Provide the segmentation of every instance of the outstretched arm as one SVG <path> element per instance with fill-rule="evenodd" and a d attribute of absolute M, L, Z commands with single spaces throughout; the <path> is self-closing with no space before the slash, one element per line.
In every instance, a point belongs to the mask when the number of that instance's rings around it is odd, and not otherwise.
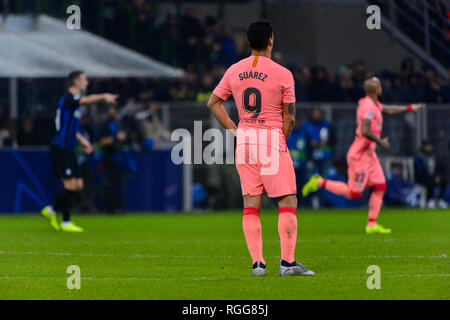
<path fill-rule="evenodd" d="M 231 129 L 234 133 L 237 129 L 236 125 L 231 119 L 228 114 L 223 105 L 223 100 L 214 94 L 211 94 L 211 95 L 208 101 L 207 105 L 210 110 L 219 123 L 226 129 Z"/>
<path fill-rule="evenodd" d="M 383 114 L 390 115 L 392 115 L 401 114 L 409 111 L 416 112 L 422 108 L 426 106 L 423 102 L 418 104 L 414 104 L 406 106 L 398 105 L 384 105 L 383 108 Z"/>
<path fill-rule="evenodd" d="M 88 105 L 95 104 L 99 102 L 103 101 L 110 104 L 114 104 L 116 101 L 118 97 L 118 95 L 116 95 L 108 93 L 104 93 L 102 94 L 94 94 L 86 96 L 81 98 L 79 102 L 80 105 Z"/>
<path fill-rule="evenodd" d="M 285 137 L 286 141 L 287 141 L 291 133 L 295 123 L 296 108 L 295 103 L 285 103 L 287 104 L 283 104 L 283 133 Z"/>

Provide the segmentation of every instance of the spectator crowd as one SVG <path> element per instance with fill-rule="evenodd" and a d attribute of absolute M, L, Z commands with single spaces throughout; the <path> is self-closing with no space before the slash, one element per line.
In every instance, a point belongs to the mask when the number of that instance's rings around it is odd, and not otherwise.
<path fill-rule="evenodd" d="M 221 23 L 213 16 L 206 16 L 203 20 L 198 17 L 193 7 L 186 7 L 180 14 L 170 13 L 163 20 L 157 23 L 152 2 L 147 0 L 122 1 L 110 0 L 105 2 L 100 19 L 104 22 L 103 35 L 107 38 L 139 51 L 171 65 L 183 68 L 188 74 L 186 78 L 171 82 L 154 86 L 154 100 L 204 102 L 228 66 L 249 55 L 249 48 L 240 41 L 235 41 L 238 37 L 229 24 Z M 296 81 L 297 101 L 320 101 L 353 102 L 362 96 L 362 83 L 366 77 L 375 74 L 381 78 L 385 89 L 385 102 L 404 102 L 421 101 L 429 103 L 443 103 L 450 102 L 450 83 L 438 75 L 431 66 L 417 66 L 412 59 L 406 59 L 398 71 L 380 70 L 376 73 L 368 68 L 362 60 L 349 63 L 334 71 L 322 66 L 297 66 L 284 61 L 281 52 L 274 52 L 274 60 L 288 67 L 293 73 Z M 430 1 L 433 26 L 441 26 L 446 20 L 446 9 L 439 1 Z M 117 25 L 130 26 L 126 32 L 117 32 Z M 439 23 L 437 19 L 445 19 Z M 435 12 L 439 12 L 436 18 Z"/>

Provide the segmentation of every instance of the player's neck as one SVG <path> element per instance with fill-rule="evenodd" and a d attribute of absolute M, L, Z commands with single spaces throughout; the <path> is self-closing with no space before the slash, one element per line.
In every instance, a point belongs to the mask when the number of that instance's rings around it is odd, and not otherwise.
<path fill-rule="evenodd" d="M 72 94 L 75 95 L 81 95 L 81 90 L 76 87 L 71 87 L 67 90 Z"/>
<path fill-rule="evenodd" d="M 258 51 L 256 50 L 252 50 L 252 56 L 263 56 L 268 58 L 271 59 L 271 52 L 267 50 Z"/>
<path fill-rule="evenodd" d="M 369 97 L 375 102 L 373 103 L 378 103 L 379 99 L 378 101 L 378 96 L 376 95 L 372 95 L 368 94 L 368 98 Z"/>

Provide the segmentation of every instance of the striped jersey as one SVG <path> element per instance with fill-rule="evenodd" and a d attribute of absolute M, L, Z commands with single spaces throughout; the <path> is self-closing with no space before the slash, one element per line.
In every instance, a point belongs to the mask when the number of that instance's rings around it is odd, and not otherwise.
<path fill-rule="evenodd" d="M 80 106 L 80 102 L 81 96 L 75 96 L 69 92 L 68 92 L 60 99 L 55 119 L 56 134 L 53 139 L 51 143 L 56 146 L 66 149 L 73 150 L 75 146 L 76 142 L 76 134 L 79 130 L 79 124 L 81 116 Z"/>

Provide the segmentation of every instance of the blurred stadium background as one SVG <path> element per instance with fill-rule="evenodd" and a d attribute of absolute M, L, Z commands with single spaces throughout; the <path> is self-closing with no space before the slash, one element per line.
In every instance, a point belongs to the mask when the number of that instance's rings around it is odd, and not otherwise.
<path fill-rule="evenodd" d="M 271 19 L 275 32 L 274 60 L 292 70 L 296 83 L 298 125 L 289 142 L 299 185 L 314 171 L 335 179 L 346 180 L 345 155 L 354 136 L 355 111 L 358 99 L 363 96 L 362 81 L 373 74 L 381 78 L 384 88 L 384 103 L 400 103 L 427 102 L 427 108 L 416 115 L 410 114 L 385 119 L 384 134 L 390 137 L 392 149 L 381 156 L 388 180 L 387 205 L 438 208 L 450 204 L 450 169 L 450 1 L 428 0 L 364 1 L 360 0 L 244 1 L 72 0 L 68 1 L 38 0 L 1 0 L 0 5 L 0 212 L 35 212 L 51 201 L 58 184 L 51 174 L 48 146 L 54 132 L 54 118 L 58 100 L 65 90 L 65 76 L 73 69 L 83 69 L 90 78 L 89 92 L 111 92 L 120 94 L 120 103 L 114 108 L 100 105 L 83 109 L 83 131 L 96 145 L 96 152 L 87 158 L 80 150 L 78 156 L 86 186 L 79 212 L 167 211 L 227 209 L 241 207 L 240 184 L 234 165 L 174 165 L 170 160 L 171 148 L 170 133 L 177 128 L 193 129 L 194 121 L 201 120 L 204 130 L 219 127 L 206 108 L 206 101 L 227 67 L 249 54 L 245 31 L 250 20 Z M 347 201 L 323 192 L 309 201 L 303 201 L 301 206 L 326 207 L 355 207 L 363 205 L 365 201 Z M 382 30 L 366 29 L 366 9 L 369 4 L 379 5 L 382 13 Z M 82 31 L 66 29 L 67 6 L 80 5 Z M 106 145 L 100 141 L 111 134 L 110 123 L 117 123 L 127 136 L 125 143 Z M 238 114 L 230 101 L 226 106 L 236 121 Z M 318 146 L 313 142 L 321 139 L 325 142 Z M 311 132 L 320 132 L 319 139 Z"/>

